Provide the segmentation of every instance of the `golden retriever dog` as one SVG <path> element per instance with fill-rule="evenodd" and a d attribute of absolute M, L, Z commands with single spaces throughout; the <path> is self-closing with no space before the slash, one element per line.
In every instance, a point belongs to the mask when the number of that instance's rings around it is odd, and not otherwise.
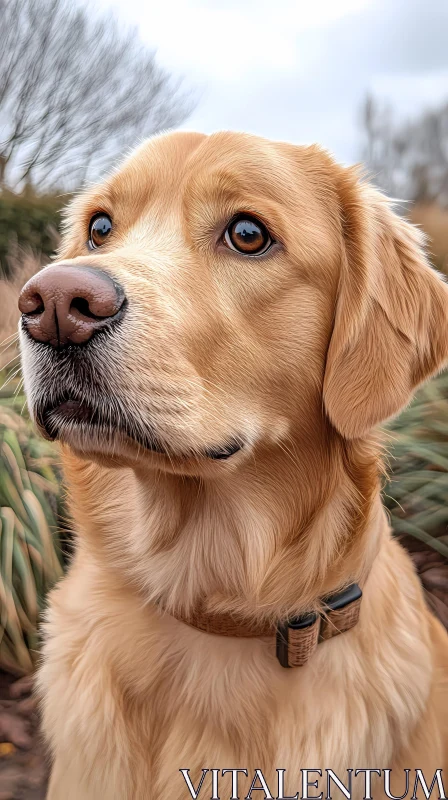
<path fill-rule="evenodd" d="M 426 261 L 420 232 L 394 214 L 385 198 L 317 146 L 301 147 L 227 131 L 215 134 L 173 133 L 147 140 L 104 182 L 81 193 L 69 207 L 59 259 L 28 281 L 21 294 L 21 338 L 27 395 L 35 422 L 47 437 L 60 440 L 77 544 L 68 573 L 50 596 L 39 681 L 44 731 L 53 760 L 49 800 L 172 800 L 318 796 L 320 772 L 346 786 L 353 777 L 350 798 L 370 796 L 362 777 L 368 769 L 374 797 L 404 793 L 405 775 L 416 776 L 417 797 L 424 797 L 422 778 L 438 792 L 448 761 L 448 636 L 427 608 L 410 558 L 392 536 L 380 498 L 382 474 L 381 439 L 375 428 L 407 405 L 416 386 L 440 369 L 448 357 L 448 287 Z"/>

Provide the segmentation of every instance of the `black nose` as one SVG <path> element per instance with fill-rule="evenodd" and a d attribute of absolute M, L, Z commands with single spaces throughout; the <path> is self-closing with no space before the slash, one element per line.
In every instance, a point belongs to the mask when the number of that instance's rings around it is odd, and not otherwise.
<path fill-rule="evenodd" d="M 88 266 L 75 266 L 61 262 L 47 267 L 31 278 L 23 288 L 19 300 L 19 308 L 22 313 L 27 331 L 37 341 L 47 343 L 54 347 L 60 347 L 69 343 L 80 344 L 87 342 L 97 330 L 106 328 L 117 319 L 125 304 L 125 295 L 122 287 L 105 272 Z"/>

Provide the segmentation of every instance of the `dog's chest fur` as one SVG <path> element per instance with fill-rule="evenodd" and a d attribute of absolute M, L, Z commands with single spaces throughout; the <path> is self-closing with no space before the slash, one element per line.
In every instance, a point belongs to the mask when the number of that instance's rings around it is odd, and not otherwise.
<path fill-rule="evenodd" d="M 276 661 L 273 641 L 237 640 L 203 634 L 141 605 L 134 594 L 117 597 L 93 563 L 84 563 L 81 554 L 61 587 L 54 593 L 40 683 L 44 698 L 44 728 L 57 757 L 49 800 L 110 797 L 123 800 L 188 798 L 189 793 L 179 769 L 188 768 L 196 786 L 203 768 L 246 768 L 251 775 L 258 767 L 276 787 L 276 768 L 287 769 L 288 783 L 299 788 L 300 768 L 331 768 L 344 779 L 348 768 L 390 767 L 424 709 L 431 680 L 431 658 L 424 635 L 418 649 L 406 633 L 418 623 L 413 618 L 419 589 L 405 556 L 394 542 L 387 541 L 375 564 L 363 602 L 362 615 L 357 629 L 321 645 L 306 667 L 284 671 Z M 406 578 L 404 589 L 393 590 L 399 572 Z M 212 795 L 205 781 L 199 797 Z M 387 593 L 393 593 L 393 604 L 386 603 Z M 58 794 L 58 781 L 66 788 Z M 379 605 L 378 592 L 385 596 Z"/>

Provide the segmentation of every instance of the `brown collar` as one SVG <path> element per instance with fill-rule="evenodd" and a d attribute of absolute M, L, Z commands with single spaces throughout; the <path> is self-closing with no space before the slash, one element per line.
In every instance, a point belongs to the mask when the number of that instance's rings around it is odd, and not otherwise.
<path fill-rule="evenodd" d="M 257 637 L 276 637 L 276 655 L 281 665 L 288 668 L 302 666 L 307 663 L 319 643 L 349 630 L 357 624 L 361 607 L 362 592 L 358 584 L 353 583 L 345 589 L 324 599 L 322 603 L 323 609 L 321 613 L 312 612 L 273 625 L 269 623 L 248 623 L 226 614 L 210 614 L 199 610 L 187 618 L 176 614 L 177 619 L 206 633 L 225 636 L 250 638 Z"/>

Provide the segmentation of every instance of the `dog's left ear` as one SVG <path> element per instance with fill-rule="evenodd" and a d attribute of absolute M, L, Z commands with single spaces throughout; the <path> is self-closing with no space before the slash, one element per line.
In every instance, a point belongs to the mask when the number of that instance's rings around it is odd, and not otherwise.
<path fill-rule="evenodd" d="M 341 170 L 338 187 L 342 219 L 342 256 L 341 273 L 333 331 L 328 351 L 324 383 L 324 403 L 330 421 L 343 436 L 350 439 L 363 436 L 375 425 L 398 413 L 409 401 L 415 388 L 441 368 L 448 357 L 448 286 L 429 265 L 423 250 L 423 237 L 419 230 L 393 213 L 387 201 L 379 192 L 361 183 L 355 170 Z"/>

